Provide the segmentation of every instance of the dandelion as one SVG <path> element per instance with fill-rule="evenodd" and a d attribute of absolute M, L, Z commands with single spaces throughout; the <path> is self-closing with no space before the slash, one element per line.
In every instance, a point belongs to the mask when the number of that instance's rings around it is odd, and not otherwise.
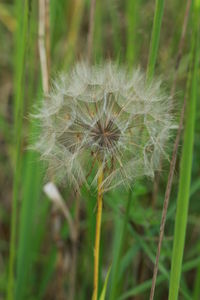
<path fill-rule="evenodd" d="M 174 123 L 170 113 L 171 107 L 171 102 L 169 97 L 161 91 L 159 80 L 146 84 L 144 75 L 139 69 L 132 72 L 109 62 L 101 66 L 90 66 L 84 63 L 77 63 L 71 72 L 65 75 L 60 75 L 58 80 L 55 80 L 50 93 L 35 116 L 39 121 L 41 128 L 39 139 L 33 147 L 41 153 L 41 158 L 48 162 L 48 170 L 59 182 L 67 180 L 78 190 L 82 184 L 98 185 L 97 216 L 95 252 L 94 290 L 93 299 L 97 300 L 98 284 L 98 268 L 102 199 L 103 193 L 120 185 L 130 185 L 136 177 L 147 176 L 153 177 L 156 169 L 158 169 L 160 157 L 167 157 L 166 146 Z"/>

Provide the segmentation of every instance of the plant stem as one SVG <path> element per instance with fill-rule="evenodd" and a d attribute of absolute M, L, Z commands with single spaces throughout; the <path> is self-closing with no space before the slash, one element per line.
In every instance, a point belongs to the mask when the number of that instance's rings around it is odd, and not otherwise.
<path fill-rule="evenodd" d="M 177 203 L 177 208 L 175 222 L 175 228 L 173 248 L 172 256 L 171 269 L 169 291 L 169 300 L 174 300 L 178 299 L 179 288 L 181 276 L 183 255 L 184 251 L 185 240 L 187 225 L 187 218 L 188 214 L 189 202 L 190 187 L 192 166 L 193 154 L 194 134 L 195 126 L 196 104 L 197 99 L 198 77 L 199 49 L 199 10 L 198 12 L 198 16 L 194 5 L 193 32 L 193 37 L 192 42 L 191 51 L 193 62 L 193 66 L 192 75 L 190 79 L 191 89 L 190 101 L 187 102 L 186 107 L 186 118 L 184 134 L 184 141 L 181 160 L 180 165 L 180 175 L 178 196 Z"/>
<path fill-rule="evenodd" d="M 39 14 L 38 43 L 40 59 L 41 70 L 42 76 L 42 84 L 44 92 L 46 95 L 49 91 L 49 68 L 50 60 L 48 54 L 49 56 L 49 49 L 47 49 L 46 44 L 49 47 L 50 41 L 47 42 L 46 28 L 48 28 L 46 24 L 50 23 L 49 22 L 49 17 L 46 12 L 49 12 L 49 8 L 47 8 L 47 4 L 48 2 L 43 0 L 39 0 Z"/>
<path fill-rule="evenodd" d="M 10 240 L 9 255 L 8 270 L 7 289 L 7 299 L 10 300 L 14 299 L 14 291 L 15 277 L 14 273 L 15 263 L 16 249 L 17 227 L 17 220 L 19 193 L 21 177 L 21 156 L 22 134 L 23 117 L 24 109 L 24 86 L 25 64 L 25 58 L 27 46 L 28 16 L 28 1 L 25 1 L 23 5 L 23 12 L 21 2 L 16 0 L 16 5 L 18 20 L 18 27 L 16 35 L 16 54 L 15 77 L 15 88 L 14 119 L 14 133 L 15 137 L 14 141 L 15 151 L 15 165 L 13 185 L 12 203 L 11 226 Z"/>
<path fill-rule="evenodd" d="M 139 1 L 131 1 L 127 0 L 126 3 L 126 8 L 127 28 L 127 41 L 126 57 L 128 64 L 132 67 L 135 61 L 136 53 L 138 48 L 138 40 L 136 44 L 136 35 L 137 37 L 136 30 L 136 26 L 138 22 L 139 17 L 138 15 Z"/>
<path fill-rule="evenodd" d="M 148 62 L 147 71 L 147 81 L 151 81 L 154 74 L 155 67 L 157 56 L 158 49 L 159 43 L 161 26 L 162 24 L 162 20 L 164 8 L 164 0 L 156 0 L 155 9 L 154 19 L 153 24 L 151 39 L 150 49 Z"/>
<path fill-rule="evenodd" d="M 186 96 L 185 96 L 181 112 L 178 130 L 177 133 L 173 149 L 172 157 L 170 165 L 170 167 L 165 195 L 163 206 L 161 221 L 160 227 L 159 240 L 157 250 L 156 259 L 153 272 L 152 285 L 150 295 L 150 300 L 153 300 L 155 291 L 156 281 L 158 271 L 158 267 L 164 234 L 166 220 L 171 191 L 173 180 L 174 174 L 177 158 L 178 148 L 180 141 L 182 131 L 185 112 L 186 100 Z M 179 66 L 181 59 L 182 54 L 182 50 L 185 38 L 186 30 L 188 22 L 188 17 L 191 4 L 191 0 L 187 1 L 185 16 L 184 15 L 183 27 L 181 37 L 179 44 L 178 54 L 176 62 L 174 81 L 173 82 L 171 92 L 171 97 L 173 98 L 175 92 L 177 77 Z M 159 183 L 159 176 L 155 182 L 157 183 L 156 185 L 158 189 Z"/>
<path fill-rule="evenodd" d="M 73 238 L 72 245 L 72 260 L 71 267 L 71 282 L 69 295 L 69 299 L 72 300 L 75 298 L 76 284 L 77 268 L 78 250 L 78 245 L 79 233 L 80 227 L 79 229 L 80 221 L 80 196 L 77 192 L 75 197 L 76 199 L 75 218 L 74 223 L 75 233 L 75 238 Z"/>
<path fill-rule="evenodd" d="M 96 227 L 95 245 L 94 252 L 94 286 L 92 300 L 97 300 L 98 294 L 98 290 L 99 270 L 99 254 L 100 242 L 101 226 L 102 208 L 103 192 L 102 188 L 103 174 L 103 169 L 101 165 L 100 167 L 100 173 L 98 177 L 98 187 L 97 204 L 97 208 Z"/>
<path fill-rule="evenodd" d="M 113 300 L 116 299 L 117 293 L 119 293 L 119 273 L 120 261 L 122 253 L 125 235 L 127 224 L 129 217 L 130 208 L 132 200 L 132 190 L 130 190 L 129 193 L 125 211 L 122 221 L 118 214 L 117 213 L 116 230 L 116 242 L 114 242 L 114 250 L 113 257 L 112 270 L 111 289 L 110 296 L 109 300 Z"/>

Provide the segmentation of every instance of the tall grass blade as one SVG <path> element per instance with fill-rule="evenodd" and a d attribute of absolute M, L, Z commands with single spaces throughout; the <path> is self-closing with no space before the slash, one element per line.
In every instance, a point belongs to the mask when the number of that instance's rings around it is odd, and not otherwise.
<path fill-rule="evenodd" d="M 135 296 L 141 294 L 145 292 L 151 288 L 151 279 L 149 279 L 147 280 L 135 287 L 123 293 L 118 299 L 118 300 L 122 300 L 130 298 L 131 296 Z M 200 258 L 198 258 L 184 263 L 183 268 L 183 272 L 186 272 L 191 270 L 200 262 Z M 159 285 L 163 282 L 166 281 L 166 277 L 164 274 L 157 276 L 157 285 Z M 196 300 L 200 298 L 195 299 Z"/>
<path fill-rule="evenodd" d="M 120 28 L 118 20 L 119 20 L 119 14 L 118 9 L 116 5 L 115 1 L 110 1 L 108 7 L 110 11 L 110 16 L 112 27 L 113 32 L 112 35 L 112 39 L 114 55 L 114 56 L 116 60 L 116 57 L 121 59 L 122 44 L 121 39 Z"/>
<path fill-rule="evenodd" d="M 196 109 L 197 87 L 198 89 L 197 79 L 199 56 L 200 51 L 199 46 L 199 32 L 198 28 L 199 24 L 197 13 L 195 11 L 195 15 L 193 23 L 193 34 L 192 49 L 191 49 L 193 61 L 193 69 L 192 74 L 190 79 L 191 87 L 190 101 L 188 101 L 186 111 L 186 118 L 184 134 L 184 141 L 181 160 L 180 167 L 180 171 L 179 188 L 178 195 L 176 216 L 175 223 L 175 229 L 173 249 L 172 258 L 170 279 L 169 296 L 169 300 L 174 300 L 178 299 L 178 295 L 181 273 L 185 239 L 187 223 L 187 219 L 189 202 L 190 187 L 193 153 L 194 133 L 195 117 Z"/>
<path fill-rule="evenodd" d="M 154 18 L 152 31 L 150 48 L 148 61 L 147 72 L 147 80 L 150 82 L 154 74 L 155 67 L 157 56 L 159 43 L 161 27 L 162 23 L 162 19 L 164 10 L 164 0 L 156 0 Z"/>
<path fill-rule="evenodd" d="M 105 300 L 107 287 L 109 277 L 110 273 L 110 271 L 111 267 L 110 267 L 107 273 L 104 284 L 100 297 L 100 300 Z"/>
<path fill-rule="evenodd" d="M 70 63 L 72 63 L 74 59 L 76 52 L 76 47 L 78 39 L 79 32 L 80 30 L 80 26 L 83 15 L 85 4 L 85 2 L 81 0 L 75 0 L 71 2 L 73 5 L 72 10 L 72 14 L 71 21 L 69 25 L 69 29 L 67 38 L 66 47 L 66 54 L 64 60 L 64 66 L 69 67 Z"/>
<path fill-rule="evenodd" d="M 158 270 L 158 265 L 160 257 L 165 228 L 166 219 L 167 215 L 172 186 L 174 174 L 175 169 L 176 165 L 178 150 L 179 145 L 183 126 L 185 111 L 186 101 L 186 97 L 185 95 L 182 107 L 179 122 L 178 128 L 176 136 L 174 143 L 172 155 L 170 165 L 167 183 L 166 187 L 161 219 L 159 237 L 157 249 L 156 258 L 154 266 L 152 281 L 152 285 L 150 293 L 150 300 L 153 300 L 155 291 L 157 274 Z M 175 91 L 178 76 L 178 72 L 182 54 L 188 20 L 189 13 L 191 4 L 191 0 L 188 0 L 187 3 L 183 23 L 181 36 L 178 48 L 178 52 L 176 61 L 175 66 L 174 78 L 171 89 L 171 96 L 173 99 Z M 154 190 L 155 192 L 159 184 L 159 179 L 155 180 L 156 185 L 154 185 Z"/>
<path fill-rule="evenodd" d="M 31 292 L 31 274 L 33 277 L 34 269 L 30 270 L 33 262 L 33 252 L 35 248 L 35 243 L 34 232 L 36 225 L 36 221 L 37 217 L 36 210 L 38 214 L 38 207 L 36 208 L 37 201 L 41 192 L 41 177 L 42 173 L 40 168 L 38 155 L 32 151 L 26 151 L 23 156 L 22 191 L 21 208 L 19 212 L 19 233 L 17 249 L 17 262 L 15 294 L 15 299 L 20 300 L 27 299 Z M 34 98 L 34 104 L 39 100 L 37 90 L 39 85 L 39 89 L 41 91 L 40 78 L 36 83 L 34 79 L 35 72 L 34 71 L 36 63 L 35 59 L 36 57 L 36 50 L 35 46 L 37 42 L 37 35 L 34 33 L 37 32 L 37 3 L 33 3 L 29 12 L 29 31 L 28 49 L 27 54 L 29 57 L 29 61 L 27 69 L 28 85 L 26 87 L 26 105 L 32 106 Z M 36 127 L 36 123 L 33 122 L 28 130 L 29 136 L 32 138 L 37 136 Z M 39 236 L 40 229 L 37 224 L 37 233 Z M 44 205 L 41 202 L 40 208 Z"/>
<path fill-rule="evenodd" d="M 109 299 L 112 300 L 116 299 L 117 294 L 119 287 L 118 280 L 120 259 L 121 257 L 125 234 L 128 220 L 129 216 L 129 212 L 132 198 L 132 193 L 130 190 L 129 195 L 127 201 L 125 214 L 122 220 L 121 221 L 117 213 L 116 218 L 115 226 L 116 230 L 116 238 L 114 239 L 113 248 L 113 255 L 112 270 L 111 275 L 112 273 L 111 282 L 111 288 L 110 295 Z"/>
<path fill-rule="evenodd" d="M 14 299 L 14 278 L 15 256 L 16 242 L 17 220 L 17 207 L 19 194 L 19 190 L 21 174 L 21 153 L 22 131 L 23 116 L 24 104 L 24 81 L 25 61 L 26 43 L 28 23 L 28 0 L 19 1 L 16 2 L 18 26 L 16 36 L 16 50 L 15 73 L 15 99 L 14 122 L 15 150 L 16 155 L 15 160 L 14 182 L 13 187 L 12 209 L 11 224 L 10 252 L 9 261 L 8 278 L 7 289 L 7 299 L 10 300 Z M 23 11 L 23 17 L 21 16 Z"/>
<path fill-rule="evenodd" d="M 30 151 L 27 156 L 25 167 L 24 185 L 22 201 L 22 205 L 20 215 L 20 223 L 19 240 L 17 260 L 17 273 L 16 284 L 15 299 L 20 300 L 27 299 L 27 293 L 30 288 L 30 269 L 33 262 L 34 236 L 34 221 L 36 218 L 36 207 L 37 201 L 40 195 L 41 187 L 41 169 L 39 165 L 39 160 L 38 156 L 34 153 Z M 38 232 L 41 229 L 37 228 Z"/>
<path fill-rule="evenodd" d="M 138 14 L 139 2 L 138 0 L 132 1 L 127 0 L 126 3 L 126 8 L 127 28 L 127 39 L 126 44 L 127 42 L 126 49 L 126 59 L 129 65 L 132 67 L 135 60 L 136 56 L 138 41 L 136 43 L 136 26 L 138 19 Z"/>

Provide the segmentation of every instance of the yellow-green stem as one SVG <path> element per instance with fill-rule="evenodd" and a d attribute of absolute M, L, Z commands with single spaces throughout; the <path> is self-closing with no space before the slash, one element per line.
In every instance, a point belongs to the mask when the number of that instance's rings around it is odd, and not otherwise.
<path fill-rule="evenodd" d="M 95 248 L 94 246 L 94 282 L 93 295 L 92 300 L 97 300 L 98 294 L 98 290 L 99 270 L 99 257 L 100 241 L 101 227 L 102 207 L 103 193 L 102 189 L 103 173 L 103 169 L 100 165 L 100 173 L 98 177 L 98 187 L 97 206 L 96 226 Z"/>

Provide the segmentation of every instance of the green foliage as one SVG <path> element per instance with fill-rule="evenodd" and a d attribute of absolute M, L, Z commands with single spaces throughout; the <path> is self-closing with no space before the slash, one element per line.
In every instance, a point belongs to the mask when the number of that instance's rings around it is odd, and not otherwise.
<path fill-rule="evenodd" d="M 137 35 L 136 28 L 138 28 L 139 16 L 138 12 L 139 8 L 139 0 L 133 1 L 126 0 L 126 8 L 127 28 L 127 32 L 126 59 L 131 68 L 136 60 L 137 50 L 138 49 L 137 40 Z"/>
<path fill-rule="evenodd" d="M 16 46 L 15 69 L 15 92 L 14 115 L 14 133 L 15 157 L 14 161 L 15 165 L 14 178 L 13 189 L 12 206 L 11 229 L 10 249 L 8 277 L 7 294 L 7 299 L 10 300 L 14 299 L 14 274 L 16 250 L 16 244 L 17 222 L 17 210 L 19 201 L 19 197 L 21 166 L 21 162 L 22 128 L 23 122 L 24 100 L 24 90 L 25 68 L 25 60 L 27 35 L 28 23 L 28 1 L 24 1 L 22 4 L 21 1 L 16 1 L 16 7 L 18 26 L 16 36 Z"/>
<path fill-rule="evenodd" d="M 190 194 L 191 174 L 192 170 L 193 150 L 194 138 L 195 126 L 196 106 L 198 91 L 198 69 L 200 48 L 199 43 L 199 11 L 194 11 L 193 34 L 191 44 L 191 57 L 192 59 L 191 74 L 189 77 L 189 89 L 187 105 L 186 109 L 186 113 L 184 135 L 184 140 L 181 159 L 180 166 L 180 174 L 176 214 L 175 223 L 174 243 L 173 246 L 172 263 L 170 279 L 169 300 L 174 300 L 178 299 L 178 295 L 179 285 L 181 275 L 182 263 L 184 249 L 187 221 L 189 202 Z M 194 10 L 200 10 L 194 4 Z"/>
<path fill-rule="evenodd" d="M 109 268 L 109 269 L 106 276 L 103 288 L 100 296 L 100 300 L 105 300 L 107 287 L 108 282 L 110 273 L 110 269 L 112 268 Z"/>
<path fill-rule="evenodd" d="M 55 215 L 51 213 L 52 205 L 42 192 L 44 183 L 45 168 L 41 163 L 37 154 L 26 148 L 38 137 L 38 126 L 37 121 L 30 123 L 30 115 L 42 98 L 41 69 L 38 51 L 38 1 L 20 0 L 4 0 L 0 5 L 0 41 L 1 45 L 0 62 L 0 142 L 0 182 L 1 186 L 0 221 L 0 297 L 10 300 L 39 300 L 54 299 L 64 293 L 64 297 L 68 299 L 72 283 L 71 277 L 73 244 L 70 238 L 68 224 L 61 211 L 56 212 L 60 219 L 55 223 Z M 199 0 L 194 0 L 189 15 L 189 22 L 183 44 L 174 102 L 175 118 L 179 119 L 179 109 L 183 102 L 184 95 L 188 94 L 183 139 L 179 148 L 179 154 L 174 183 L 167 216 L 167 220 L 156 285 L 155 300 L 165 298 L 170 286 L 169 300 L 177 300 L 179 291 L 180 299 L 200 299 L 199 217 L 200 213 L 199 193 L 200 187 L 199 172 L 200 110 L 199 95 L 199 56 L 200 52 L 199 39 Z M 148 299 L 152 281 L 152 271 L 155 260 L 161 213 L 169 167 L 169 163 L 163 162 L 155 204 L 152 200 L 153 184 L 145 179 L 132 183 L 131 192 L 121 189 L 106 193 L 104 197 L 100 256 L 99 285 L 101 295 L 99 299 L 120 300 L 138 296 Z M 152 81 L 155 72 L 164 78 L 166 89 L 171 90 L 186 6 L 180 0 L 168 1 L 164 8 L 164 0 L 136 1 L 129 0 L 109 1 L 96 1 L 94 26 L 93 61 L 100 62 L 109 59 L 127 64 L 130 69 L 139 65 L 146 70 L 147 80 Z M 59 72 L 69 69 L 73 62 L 87 57 L 87 46 L 90 0 L 50 0 L 51 77 L 56 77 Z M 96 191 L 83 186 L 81 191 L 80 204 L 79 236 L 77 243 L 77 259 L 75 299 L 83 300 L 91 298 L 93 277 L 93 250 L 95 235 Z M 60 191 L 74 221 L 76 217 L 76 196 L 66 182 L 66 186 L 58 185 Z M 54 230 L 58 224 L 60 231 L 55 239 Z"/>
<path fill-rule="evenodd" d="M 152 31 L 150 48 L 149 55 L 147 70 L 147 79 L 151 81 L 153 77 L 155 68 L 158 50 L 160 34 L 162 21 L 163 14 L 164 8 L 164 0 L 156 0 L 155 7 L 155 13 L 154 18 Z"/>

